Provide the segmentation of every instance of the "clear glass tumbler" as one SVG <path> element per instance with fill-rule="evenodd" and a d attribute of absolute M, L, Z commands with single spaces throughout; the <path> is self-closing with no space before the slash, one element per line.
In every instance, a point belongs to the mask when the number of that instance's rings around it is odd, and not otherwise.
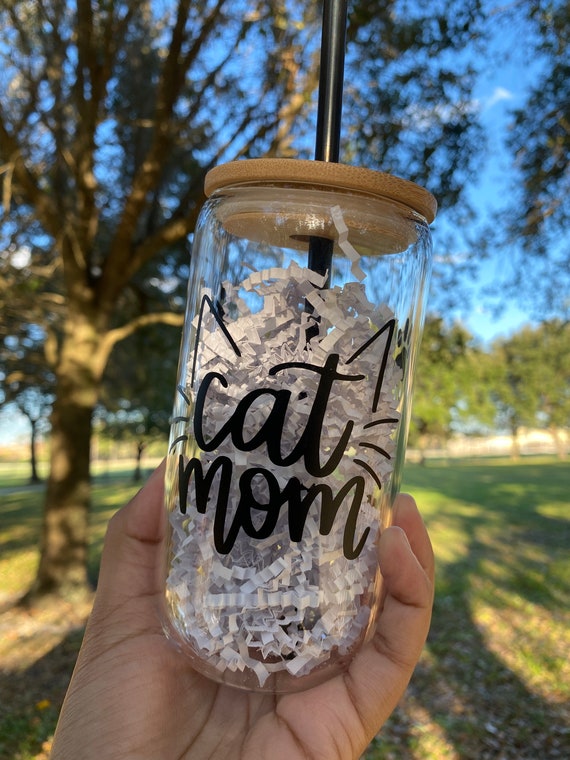
<path fill-rule="evenodd" d="M 218 681 L 249 690 L 284 692 L 307 688 L 341 671 L 373 633 L 382 600 L 382 581 L 377 559 L 377 540 L 390 519 L 391 506 L 399 486 L 407 434 L 415 359 L 423 323 L 431 260 L 430 223 L 435 216 L 436 202 L 428 192 L 410 182 L 366 169 L 312 161 L 261 159 L 235 162 L 215 168 L 206 176 L 207 199 L 196 228 L 166 475 L 167 547 L 165 562 L 165 629 L 201 672 Z"/>

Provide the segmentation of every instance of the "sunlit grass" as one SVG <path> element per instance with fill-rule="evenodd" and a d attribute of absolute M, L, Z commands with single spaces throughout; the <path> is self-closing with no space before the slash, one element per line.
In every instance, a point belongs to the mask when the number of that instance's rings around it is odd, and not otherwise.
<path fill-rule="evenodd" d="M 16 487 L 21 488 L 29 486 L 31 475 L 31 465 L 27 462 L 0 462 L 0 486 L 4 488 L 9 487 Z M 41 479 L 47 474 L 47 464 L 43 461 L 38 464 L 38 474 Z"/>
<path fill-rule="evenodd" d="M 559 618 L 540 605 L 531 603 L 519 594 L 501 592 L 501 607 L 487 603 L 475 598 L 472 603 L 473 620 L 482 632 L 486 645 L 530 690 L 545 699 L 561 703 L 570 699 L 570 664 L 568 658 L 568 619 Z"/>
<path fill-rule="evenodd" d="M 500 747 L 509 747 L 505 757 L 562 757 L 558 750 L 567 740 L 568 728 L 564 721 L 564 706 L 570 699 L 570 545 L 569 464 L 543 458 L 527 458 L 514 465 L 510 460 L 428 462 L 426 466 L 406 466 L 404 488 L 415 495 L 429 529 L 437 560 L 436 598 L 432 628 L 425 652 L 406 699 L 367 753 L 367 760 L 413 758 L 417 760 L 501 756 Z M 545 747 L 545 733 L 553 754 Z M 394 751 L 393 734 L 399 739 Z"/>
<path fill-rule="evenodd" d="M 0 601 L 3 595 L 11 596 L 18 594 L 30 586 L 35 576 L 39 557 L 39 553 L 36 547 L 25 550 L 19 550 L 11 555 L 7 553 L 2 553 L 0 560 Z"/>
<path fill-rule="evenodd" d="M 438 589 L 445 593 L 452 589 L 466 600 L 468 609 L 489 647 L 530 689 L 570 699 L 568 611 L 570 607 L 570 526 L 567 496 L 568 472 L 564 463 L 529 460 L 514 466 L 510 461 L 499 460 L 473 465 L 428 466 L 426 474 L 413 470 L 409 472 L 409 486 L 416 494 L 430 531 L 438 563 Z M 413 485 L 429 474 L 437 482 L 444 496 L 434 500 L 434 493 Z"/>
<path fill-rule="evenodd" d="M 568 464 L 540 458 L 513 463 L 507 460 L 438 462 L 406 467 L 404 488 L 415 495 L 429 529 L 437 559 L 437 595 L 429 641 L 404 702 L 366 753 L 367 760 L 460 760 L 477 757 L 560 757 L 569 732 L 563 718 L 565 704 L 570 700 L 570 614 L 570 540 Z M 0 594 L 22 594 L 33 580 L 37 564 L 44 488 L 25 486 L 25 470 L 8 475 L 0 469 L 0 545 Z M 0 727 L 0 733 L 8 731 L 15 737 L 10 754 L 3 755 L 0 736 L 0 758 L 24 760 L 45 757 L 58 708 L 48 690 L 31 697 L 28 705 L 4 714 Z M 132 481 L 132 468 L 118 472 L 109 464 L 94 480 L 90 536 L 89 575 L 95 581 L 107 521 L 139 488 Z M 30 663 L 18 668 L 13 658 L 24 654 L 52 658 L 57 636 L 36 642 L 6 641 L 12 679 Z M 76 651 L 81 635 L 64 644 Z M 40 710 L 35 704 L 47 700 L 50 705 Z"/>
<path fill-rule="evenodd" d="M 0 596 L 22 594 L 33 582 L 38 564 L 44 489 L 42 485 L 15 487 L 14 482 L 21 482 L 22 468 L 17 468 L 15 473 L 0 472 L 0 489 L 9 489 L 1 493 L 0 518 Z M 112 477 L 104 476 L 95 479 L 92 490 L 92 508 L 90 516 L 90 539 L 88 570 L 91 578 L 96 578 L 103 541 L 108 521 L 115 511 L 126 503 L 141 486 L 132 482 L 132 469 L 125 470 L 124 465 L 122 470 L 117 469 Z"/>
<path fill-rule="evenodd" d="M 39 557 L 38 549 L 41 524 L 40 518 L 43 495 L 43 489 L 39 487 L 21 489 L 7 492 L 0 495 L 1 502 L 0 513 L 1 519 L 0 542 L 0 595 L 19 593 L 26 589 L 34 578 Z M 0 486 L 5 488 L 3 479 Z"/>

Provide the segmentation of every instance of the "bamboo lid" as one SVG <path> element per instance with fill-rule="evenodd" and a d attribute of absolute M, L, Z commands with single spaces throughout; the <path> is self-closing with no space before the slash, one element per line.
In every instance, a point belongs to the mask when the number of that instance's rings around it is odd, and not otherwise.
<path fill-rule="evenodd" d="M 362 192 L 390 199 L 406 205 L 422 216 L 429 223 L 433 222 L 437 209 L 437 202 L 433 195 L 419 185 L 392 175 L 364 168 L 335 163 L 310 160 L 286 159 L 249 159 L 232 162 L 218 166 L 209 171 L 205 179 L 205 192 L 207 196 L 224 187 L 257 183 L 302 184 L 317 187 Z"/>

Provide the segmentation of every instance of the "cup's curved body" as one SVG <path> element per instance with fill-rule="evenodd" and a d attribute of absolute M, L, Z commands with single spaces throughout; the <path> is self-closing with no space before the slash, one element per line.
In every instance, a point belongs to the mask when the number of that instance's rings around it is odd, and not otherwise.
<path fill-rule="evenodd" d="M 296 161 L 244 161 L 214 170 L 205 183 L 210 196 L 201 213 L 193 243 L 190 284 L 166 474 L 168 536 L 165 563 L 165 628 L 205 675 L 240 688 L 283 692 L 307 688 L 341 671 L 374 630 L 383 589 L 377 559 L 377 538 L 390 519 L 391 504 L 398 489 L 406 441 L 415 358 L 422 327 L 431 256 L 429 224 L 436 209 L 431 195 L 410 183 L 366 170 Z"/>

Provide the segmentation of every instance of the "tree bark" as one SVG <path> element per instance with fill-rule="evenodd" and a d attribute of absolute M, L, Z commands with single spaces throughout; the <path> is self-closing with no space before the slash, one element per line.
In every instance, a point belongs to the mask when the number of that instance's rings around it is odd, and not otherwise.
<path fill-rule="evenodd" d="M 512 426 L 511 431 L 511 460 L 514 462 L 518 462 L 520 459 L 520 443 L 518 435 L 519 430 L 517 426 Z"/>
<path fill-rule="evenodd" d="M 41 482 L 38 472 L 37 465 L 37 431 L 38 421 L 34 419 L 29 418 L 31 427 L 30 450 L 30 463 L 31 469 L 30 484 L 37 484 Z"/>
<path fill-rule="evenodd" d="M 145 448 L 145 443 L 142 441 L 137 441 L 137 449 L 136 464 L 133 479 L 136 484 L 142 480 L 142 458 L 143 452 Z"/>
<path fill-rule="evenodd" d="M 52 411 L 51 458 L 43 515 L 40 562 L 35 582 L 29 594 L 32 598 L 51 594 L 74 601 L 85 598 L 90 592 L 87 570 L 88 538 L 90 499 L 90 449 L 92 418 L 98 395 L 101 378 L 100 357 L 101 334 L 97 331 L 95 321 L 85 316 L 68 317 L 63 341 L 60 348 L 60 359 L 56 372 L 56 400 Z"/>

